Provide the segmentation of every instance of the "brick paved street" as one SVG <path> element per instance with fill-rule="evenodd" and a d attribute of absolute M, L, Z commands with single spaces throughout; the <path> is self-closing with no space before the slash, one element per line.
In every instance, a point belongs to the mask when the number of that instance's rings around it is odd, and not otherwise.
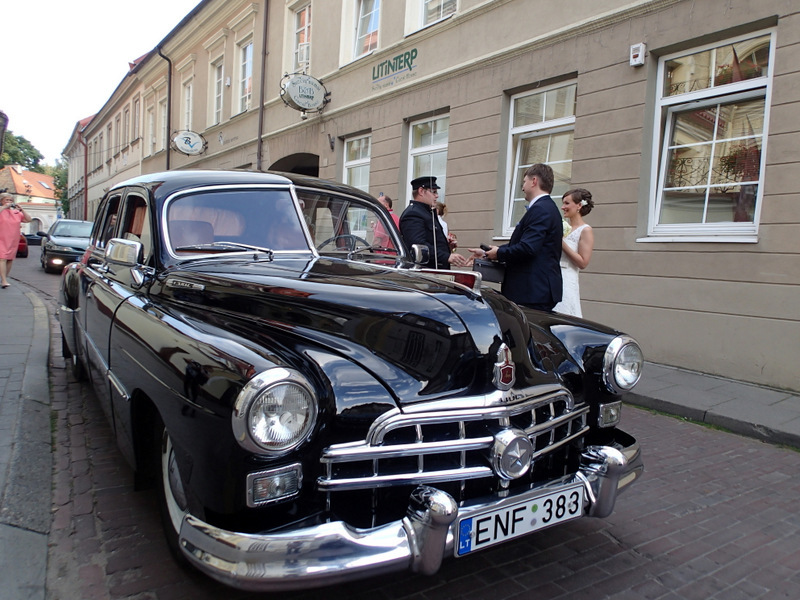
<path fill-rule="evenodd" d="M 402 574 L 306 593 L 268 595 L 278 599 L 327 597 L 357 599 L 599 599 L 767 599 L 800 597 L 800 453 L 638 409 L 626 407 L 624 427 L 640 439 L 645 455 L 646 475 L 619 500 L 614 514 L 608 519 L 584 519 L 463 559 L 447 561 L 437 576 L 425 577 Z M 159 600 L 266 597 L 231 590 L 175 564 L 163 542 L 154 492 L 133 492 L 131 472 L 114 445 L 108 424 L 88 386 L 75 383 L 64 369 L 57 326 L 54 322 L 51 365 L 55 435 L 53 524 L 51 529 L 47 590 L 48 600 L 103 599 Z"/>

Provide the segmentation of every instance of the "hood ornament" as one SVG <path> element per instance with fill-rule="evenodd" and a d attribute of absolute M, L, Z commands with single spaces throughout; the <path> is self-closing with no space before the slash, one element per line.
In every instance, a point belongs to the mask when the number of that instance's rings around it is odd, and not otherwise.
<path fill-rule="evenodd" d="M 497 352 L 497 358 L 494 367 L 493 383 L 498 390 L 505 391 L 511 389 L 515 382 L 515 367 L 510 349 L 505 343 L 502 343 Z"/>

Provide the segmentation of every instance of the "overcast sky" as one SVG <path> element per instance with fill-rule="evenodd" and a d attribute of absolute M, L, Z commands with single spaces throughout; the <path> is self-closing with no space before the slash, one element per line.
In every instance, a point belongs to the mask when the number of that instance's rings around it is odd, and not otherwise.
<path fill-rule="evenodd" d="M 3 0 L 0 15 L 3 25 L 0 61 L 0 109 L 9 116 L 8 129 L 31 142 L 43 155 L 45 164 L 54 165 L 68 141 L 76 122 L 99 111 L 128 71 L 128 63 L 152 50 L 201 0 L 138 0 L 133 3 L 120 3 L 113 0 Z"/>

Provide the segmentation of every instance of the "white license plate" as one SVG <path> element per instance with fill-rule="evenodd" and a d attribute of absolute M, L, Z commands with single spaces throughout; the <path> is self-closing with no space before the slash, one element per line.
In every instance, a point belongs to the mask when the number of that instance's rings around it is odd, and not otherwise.
<path fill-rule="evenodd" d="M 512 538 L 518 537 L 546 527 L 582 516 L 584 488 L 581 484 L 530 499 L 499 509 L 488 511 L 459 520 L 458 527 L 458 543 L 456 547 L 456 556 L 462 556 Z"/>

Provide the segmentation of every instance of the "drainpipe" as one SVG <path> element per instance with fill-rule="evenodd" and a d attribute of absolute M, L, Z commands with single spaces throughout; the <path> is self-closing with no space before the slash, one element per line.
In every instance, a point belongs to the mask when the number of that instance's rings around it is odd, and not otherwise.
<path fill-rule="evenodd" d="M 88 146 L 81 132 L 79 133 L 78 138 L 79 143 L 83 146 L 84 152 L 83 186 L 84 184 L 83 193 L 84 197 L 83 206 L 83 220 L 86 221 L 88 216 Z"/>
<path fill-rule="evenodd" d="M 262 139 L 264 124 L 264 108 L 266 81 L 266 65 L 268 53 L 267 47 L 268 47 L 267 41 L 269 0 L 264 0 L 264 11 L 263 32 L 261 65 L 261 76 L 259 100 L 258 126 L 257 149 L 257 157 L 256 170 L 262 172 L 263 141 Z"/>
<path fill-rule="evenodd" d="M 171 130 L 171 108 L 172 86 L 172 61 L 166 56 L 162 52 L 160 44 L 157 48 L 158 55 L 168 62 L 167 87 L 167 112 L 166 119 L 167 139 L 165 140 L 166 160 L 166 171 L 170 170 L 170 140 L 169 138 Z"/>

